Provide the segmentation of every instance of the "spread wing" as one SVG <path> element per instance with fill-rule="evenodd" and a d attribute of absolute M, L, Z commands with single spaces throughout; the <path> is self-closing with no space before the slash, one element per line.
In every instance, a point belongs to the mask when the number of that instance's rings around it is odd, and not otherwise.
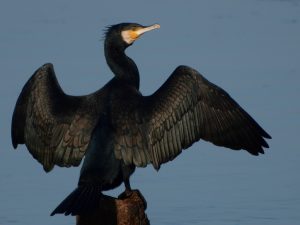
<path fill-rule="evenodd" d="M 225 147 L 236 150 L 243 149 L 254 155 L 264 152 L 263 148 L 269 148 L 264 138 L 271 138 L 246 111 L 241 108 L 225 91 L 207 80 L 200 74 L 196 71 L 186 66 L 179 66 L 171 75 L 168 79 L 153 95 L 146 97 L 136 95 L 134 107 L 123 107 L 122 112 L 122 125 L 118 126 L 116 130 L 119 134 L 115 141 L 115 153 L 118 158 L 123 158 L 126 164 L 132 163 L 138 166 L 144 166 L 148 163 L 152 163 L 155 168 L 159 169 L 160 165 L 173 159 L 180 154 L 182 150 L 187 148 L 197 141 L 201 139 L 211 142 L 216 145 Z"/>
<path fill-rule="evenodd" d="M 86 96 L 78 97 L 66 95 L 62 90 L 57 81 L 52 64 L 45 64 L 35 72 L 25 85 L 17 101 L 13 115 L 11 132 L 13 145 L 15 149 L 18 144 L 25 144 L 32 155 L 36 159 L 43 165 L 45 171 L 50 171 L 55 164 L 66 167 L 79 165 L 82 158 L 87 148 L 93 130 L 98 120 L 97 111 L 92 108 L 90 103 L 92 100 L 91 96 Z"/>

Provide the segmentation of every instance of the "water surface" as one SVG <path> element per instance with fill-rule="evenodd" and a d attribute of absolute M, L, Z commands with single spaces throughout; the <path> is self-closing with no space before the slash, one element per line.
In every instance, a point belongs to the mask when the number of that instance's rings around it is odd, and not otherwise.
<path fill-rule="evenodd" d="M 69 94 L 79 95 L 93 92 L 106 83 L 112 76 L 105 63 L 103 52 L 102 30 L 106 25 L 129 21 L 145 24 L 160 23 L 161 29 L 144 36 L 126 52 L 137 62 L 141 75 L 141 91 L 145 94 L 150 94 L 158 88 L 178 65 L 183 64 L 190 65 L 202 73 L 211 81 L 223 87 L 272 135 L 273 139 L 269 142 L 271 147 L 264 156 L 254 157 L 245 152 L 237 152 L 223 149 L 201 141 L 193 146 L 174 161 L 164 166 L 157 174 L 151 166 L 145 169 L 138 169 L 132 178 L 132 186 L 141 190 L 148 202 L 148 215 L 152 224 L 159 224 L 268 225 L 299 225 L 300 213 L 300 184 L 299 180 L 300 162 L 299 144 L 300 112 L 299 96 L 300 68 L 300 2 L 296 0 L 287 1 L 271 0 L 227 1 L 153 1 L 149 2 L 133 1 L 92 1 L 88 2 L 63 0 L 43 1 L 29 0 L 25 1 L 2 1 L 0 9 L 0 67 L 1 75 L 0 102 L 1 128 L 0 167 L 0 225 L 22 225 L 26 224 L 61 225 L 74 224 L 74 218 L 61 216 L 49 217 L 50 213 L 64 197 L 74 189 L 78 178 L 79 168 L 56 168 L 47 175 L 22 145 L 14 152 L 10 139 L 10 126 L 12 111 L 17 98 L 24 84 L 36 68 L 46 62 L 53 62 L 58 79 L 65 91 Z M 123 191 L 122 187 L 110 193 L 115 195 Z"/>

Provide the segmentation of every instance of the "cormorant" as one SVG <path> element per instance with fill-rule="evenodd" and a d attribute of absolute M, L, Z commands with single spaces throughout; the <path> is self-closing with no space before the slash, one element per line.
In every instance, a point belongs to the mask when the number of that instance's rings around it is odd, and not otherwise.
<path fill-rule="evenodd" d="M 246 111 L 221 88 L 205 79 L 199 72 L 187 66 L 179 66 L 156 92 L 149 96 L 143 96 L 139 90 L 139 71 L 134 61 L 125 54 L 125 49 L 146 32 L 159 28 L 158 24 L 150 26 L 144 26 L 134 23 L 122 23 L 108 27 L 104 44 L 106 61 L 115 76 L 102 88 L 91 94 L 83 96 L 72 96 L 65 94 L 59 85 L 52 64 L 46 64 L 37 69 L 25 85 L 17 101 L 12 120 L 12 141 L 14 149 L 19 144 L 25 144 L 32 156 L 43 165 L 44 170 L 48 172 L 56 165 L 64 167 L 78 166 L 85 155 L 77 188 L 53 211 L 51 215 L 58 213 L 77 215 L 93 209 L 99 201 L 102 191 L 112 189 L 124 182 L 126 189 L 125 193 L 129 195 L 131 191 L 129 179 L 136 167 L 144 167 L 151 163 L 156 170 L 164 163 L 172 160 L 195 142 L 201 139 L 211 142 L 216 145 L 236 150 L 245 149 L 254 156 L 264 152 L 263 148 L 269 148 L 264 138 L 271 138 Z"/>

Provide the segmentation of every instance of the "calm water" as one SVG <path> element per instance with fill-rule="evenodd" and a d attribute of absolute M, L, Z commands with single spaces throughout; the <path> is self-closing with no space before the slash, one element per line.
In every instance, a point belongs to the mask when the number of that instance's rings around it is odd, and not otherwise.
<path fill-rule="evenodd" d="M 132 178 L 132 186 L 141 190 L 148 202 L 147 212 L 152 224 L 275 225 L 298 225 L 300 217 L 300 153 L 298 144 L 300 123 L 300 87 L 300 1 L 258 0 L 230 1 L 176 1 L 172 0 L 144 2 L 140 1 L 91 1 L 87 2 L 63 0 L 43 1 L 4 1 L 0 2 L 0 58 L 1 84 L 0 93 L 1 98 L 0 197 L 0 225 L 35 225 L 74 224 L 74 218 L 61 216 L 49 217 L 50 213 L 63 198 L 74 189 L 77 182 L 79 168 L 56 168 L 49 174 L 44 173 L 41 166 L 34 160 L 23 146 L 13 151 L 10 140 L 10 126 L 12 110 L 23 85 L 35 69 L 45 62 L 53 62 L 59 81 L 67 93 L 77 95 L 90 93 L 106 83 L 112 76 L 105 63 L 103 52 L 102 29 L 107 25 L 131 20 L 143 24 L 161 23 L 161 29 L 144 36 L 126 52 L 138 63 L 141 75 L 141 89 L 144 94 L 150 94 L 160 86 L 178 64 L 187 64 L 197 69 L 213 82 L 223 87 L 274 137 L 269 143 L 271 147 L 262 157 L 254 157 L 244 152 L 236 152 L 219 148 L 204 142 L 197 143 L 174 161 L 166 165 L 157 173 L 150 166 L 145 169 L 138 169 Z M 123 191 L 122 187 L 109 194 L 115 195 Z"/>

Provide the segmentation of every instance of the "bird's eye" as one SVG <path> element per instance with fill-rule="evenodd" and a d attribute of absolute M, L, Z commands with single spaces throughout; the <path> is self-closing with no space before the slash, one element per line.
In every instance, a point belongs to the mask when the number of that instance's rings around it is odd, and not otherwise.
<path fill-rule="evenodd" d="M 138 27 L 131 27 L 130 30 L 135 31 L 136 31 L 140 28 Z"/>

